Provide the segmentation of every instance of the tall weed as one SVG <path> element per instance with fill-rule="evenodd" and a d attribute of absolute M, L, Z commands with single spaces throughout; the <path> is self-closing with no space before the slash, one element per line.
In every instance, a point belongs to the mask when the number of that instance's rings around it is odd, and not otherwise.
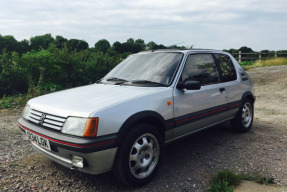
<path fill-rule="evenodd" d="M 278 57 L 278 58 L 267 59 L 259 61 L 259 60 L 256 61 L 252 63 L 253 62 L 249 62 L 247 61 L 243 62 L 240 64 L 243 68 L 248 70 L 248 69 L 260 67 L 272 66 L 287 65 L 287 58 Z"/>

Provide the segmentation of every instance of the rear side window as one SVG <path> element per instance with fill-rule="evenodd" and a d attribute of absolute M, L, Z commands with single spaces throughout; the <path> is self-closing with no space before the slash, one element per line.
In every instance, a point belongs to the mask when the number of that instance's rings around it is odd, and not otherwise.
<path fill-rule="evenodd" d="M 219 83 L 220 82 L 219 75 L 215 62 L 212 55 L 210 54 L 193 54 L 188 56 L 183 72 L 181 77 L 182 81 L 199 81 L 201 85 L 206 85 L 210 84 Z"/>
<path fill-rule="evenodd" d="M 232 81 L 237 79 L 236 72 L 232 61 L 229 56 L 222 54 L 215 54 L 215 56 L 217 59 L 222 73 L 222 77 L 224 82 Z"/>

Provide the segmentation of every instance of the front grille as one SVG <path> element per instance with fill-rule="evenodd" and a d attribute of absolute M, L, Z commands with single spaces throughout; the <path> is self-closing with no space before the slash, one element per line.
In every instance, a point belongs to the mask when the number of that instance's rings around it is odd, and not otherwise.
<path fill-rule="evenodd" d="M 28 113 L 29 118 L 28 120 L 35 123 L 43 126 L 46 127 L 58 130 L 61 130 L 65 122 L 66 118 L 61 117 L 49 114 L 44 113 L 39 111 L 33 110 L 35 109 L 30 109 L 29 114 Z"/>

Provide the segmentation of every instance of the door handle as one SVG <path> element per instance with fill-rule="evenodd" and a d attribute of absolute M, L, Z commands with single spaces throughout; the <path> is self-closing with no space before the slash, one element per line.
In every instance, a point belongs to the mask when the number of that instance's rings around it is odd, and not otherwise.
<path fill-rule="evenodd" d="M 225 88 L 220 88 L 219 90 L 222 94 L 225 90 Z"/>

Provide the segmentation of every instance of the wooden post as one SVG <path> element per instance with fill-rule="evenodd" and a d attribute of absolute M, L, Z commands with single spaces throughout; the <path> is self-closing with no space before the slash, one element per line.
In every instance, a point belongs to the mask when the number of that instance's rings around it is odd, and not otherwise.
<path fill-rule="evenodd" d="M 261 60 L 261 52 L 259 52 L 259 63 Z"/>
<path fill-rule="evenodd" d="M 239 63 L 241 63 L 241 51 L 239 51 Z"/>
<path fill-rule="evenodd" d="M 275 58 L 277 58 L 277 51 L 275 51 Z"/>

